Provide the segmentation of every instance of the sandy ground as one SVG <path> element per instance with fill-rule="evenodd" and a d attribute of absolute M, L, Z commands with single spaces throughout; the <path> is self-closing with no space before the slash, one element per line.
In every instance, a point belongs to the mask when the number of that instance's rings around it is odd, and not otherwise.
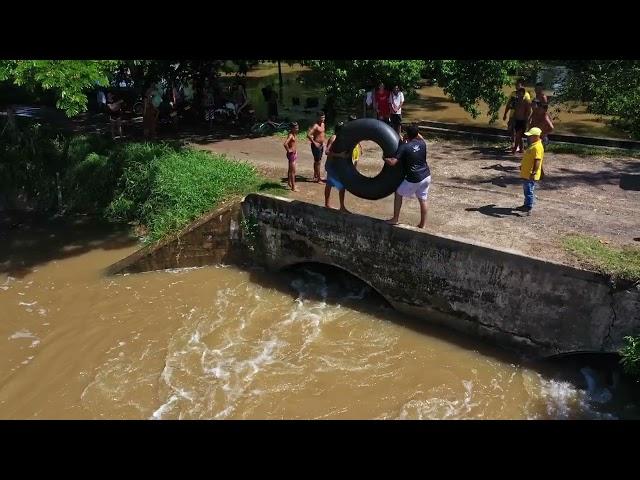
<path fill-rule="evenodd" d="M 640 160 L 631 158 L 580 157 L 573 155 L 547 153 L 545 157 L 545 177 L 537 192 L 537 203 L 531 216 L 527 217 L 512 209 L 523 204 L 522 186 L 519 177 L 520 156 L 512 155 L 501 147 L 428 138 L 429 152 L 428 159 L 434 180 L 429 194 L 429 209 L 426 231 L 463 238 L 536 257 L 576 265 L 576 260 L 563 250 L 560 239 L 568 233 L 581 233 L 597 236 L 613 245 L 640 245 L 640 192 L 621 190 L 618 185 L 620 172 L 640 172 Z M 195 147 L 225 154 L 255 164 L 265 175 L 286 185 L 287 164 L 280 136 L 249 139 L 226 139 L 196 143 Z M 312 157 L 308 145 L 300 138 L 298 166 L 298 192 L 289 192 L 289 197 L 317 204 L 324 205 L 324 185 L 306 181 L 312 177 Z M 390 218 L 393 208 L 393 196 L 377 201 L 362 200 L 347 193 L 346 207 L 353 212 L 381 219 Z M 366 142 L 359 168 L 364 175 L 374 176 L 381 168 L 381 151 L 374 143 Z M 404 202 L 401 217 L 402 224 L 415 225 L 419 222 L 419 207 L 415 198 Z M 331 203 L 338 206 L 337 192 L 333 191 Z"/>

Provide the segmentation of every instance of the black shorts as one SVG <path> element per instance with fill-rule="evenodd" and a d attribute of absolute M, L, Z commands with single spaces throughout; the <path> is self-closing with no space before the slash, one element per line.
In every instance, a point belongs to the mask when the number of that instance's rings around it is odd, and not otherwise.
<path fill-rule="evenodd" d="M 314 160 L 314 162 L 321 162 L 324 151 L 324 144 L 322 144 L 319 148 L 314 145 L 316 144 L 311 143 L 311 149 Z"/>
<path fill-rule="evenodd" d="M 526 128 L 526 120 L 519 120 L 515 119 L 514 122 L 514 130 L 517 132 L 524 132 Z"/>
<path fill-rule="evenodd" d="M 401 126 L 402 124 L 402 119 L 401 114 L 394 114 L 396 113 L 392 114 L 390 119 L 393 126 Z"/>

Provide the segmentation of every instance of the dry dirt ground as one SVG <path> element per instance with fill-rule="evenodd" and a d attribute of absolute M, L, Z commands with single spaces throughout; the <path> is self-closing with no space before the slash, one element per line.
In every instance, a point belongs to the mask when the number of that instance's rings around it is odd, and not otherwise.
<path fill-rule="evenodd" d="M 502 146 L 427 138 L 429 151 L 428 157 L 433 179 L 429 195 L 429 209 L 426 232 L 447 235 L 562 263 L 577 265 L 576 260 L 562 248 L 561 237 L 571 233 L 594 235 L 613 245 L 640 245 L 640 191 L 624 191 L 618 187 L 620 172 L 640 172 L 640 160 L 632 158 L 614 158 L 547 153 L 545 157 L 545 177 L 537 191 L 537 203 L 531 216 L 527 217 L 512 209 L 523 204 L 522 186 L 519 177 L 520 155 L 512 155 Z M 198 142 L 195 147 L 221 153 L 253 163 L 268 177 L 286 184 L 287 164 L 281 138 L 275 136 L 249 139 L 225 139 L 208 143 Z M 300 137 L 298 151 L 298 192 L 290 192 L 288 197 L 317 204 L 324 205 L 324 185 L 308 182 L 312 175 L 312 157 L 308 144 Z M 352 212 L 382 219 L 390 218 L 393 207 L 393 196 L 377 201 L 363 200 L 347 193 L 346 206 Z M 381 151 L 375 143 L 365 142 L 359 169 L 365 175 L 374 176 L 381 168 Z M 417 225 L 419 218 L 419 207 L 415 198 L 404 202 L 401 217 L 402 224 Z M 333 207 L 338 205 L 337 193 L 334 189 L 331 200 Z"/>

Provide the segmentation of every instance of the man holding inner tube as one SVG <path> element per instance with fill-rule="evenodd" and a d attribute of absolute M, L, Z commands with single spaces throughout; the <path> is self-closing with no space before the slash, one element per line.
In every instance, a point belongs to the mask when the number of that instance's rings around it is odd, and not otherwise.
<path fill-rule="evenodd" d="M 403 197 L 410 197 L 415 195 L 420 205 L 420 222 L 416 227 L 424 228 L 426 221 L 428 192 L 431 182 L 430 169 L 427 162 L 427 146 L 416 125 L 408 125 L 407 130 L 407 142 L 400 145 L 394 157 L 388 158 L 383 158 L 384 162 L 392 167 L 401 161 L 404 172 L 404 180 L 395 192 L 394 205 L 394 216 L 386 222 L 392 225 L 398 225 Z"/>

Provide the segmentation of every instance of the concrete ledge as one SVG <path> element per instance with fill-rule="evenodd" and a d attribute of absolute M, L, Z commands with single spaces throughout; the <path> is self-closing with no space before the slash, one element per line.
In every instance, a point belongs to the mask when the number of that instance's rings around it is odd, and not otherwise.
<path fill-rule="evenodd" d="M 631 286 L 626 290 L 616 291 L 606 278 L 599 274 L 451 237 L 430 234 L 410 227 L 392 227 L 380 220 L 326 209 L 316 205 L 264 195 L 248 195 L 243 203 L 243 214 L 259 225 L 261 253 L 255 259 L 268 268 L 275 270 L 302 263 L 325 263 L 341 268 L 363 280 L 374 288 L 396 308 L 431 323 L 437 323 L 493 342 L 505 347 L 538 355 L 552 355 L 571 352 L 614 352 L 623 345 L 623 336 L 640 333 L 640 289 Z"/>
<path fill-rule="evenodd" d="M 137 273 L 156 270 L 214 265 L 223 262 L 234 262 L 235 249 L 233 247 L 233 240 L 239 232 L 238 218 L 240 210 L 240 199 L 234 199 L 226 202 L 214 210 L 204 215 L 187 226 L 180 231 L 157 243 L 146 246 L 107 268 L 104 273 L 110 275 L 128 273 Z"/>
<path fill-rule="evenodd" d="M 510 138 L 508 133 L 505 129 L 490 127 L 482 127 L 451 123 L 421 120 L 416 122 L 422 131 L 429 132 L 441 135 L 460 136 L 494 140 L 499 139 L 501 140 Z M 640 141 L 595 137 L 578 136 L 563 134 L 550 134 L 549 138 L 552 142 L 574 144 L 578 144 L 582 145 L 635 150 L 640 150 Z"/>

